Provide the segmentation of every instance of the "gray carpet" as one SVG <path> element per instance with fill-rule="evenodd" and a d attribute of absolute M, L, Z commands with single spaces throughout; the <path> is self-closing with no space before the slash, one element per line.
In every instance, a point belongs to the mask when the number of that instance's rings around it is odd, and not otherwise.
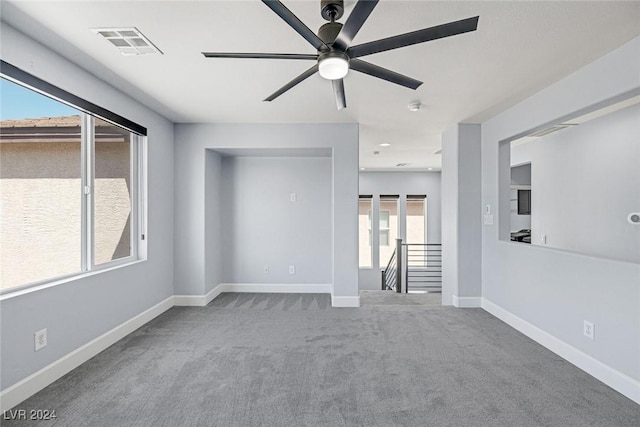
<path fill-rule="evenodd" d="M 49 425 L 78 426 L 493 426 L 640 426 L 640 406 L 616 392 L 529 339 L 482 310 L 417 305 L 365 306 L 358 309 L 332 309 L 327 295 L 223 294 L 207 307 L 174 307 L 20 405 L 22 409 L 56 409 L 58 417 L 55 422 L 3 421 L 2 426 Z"/>
<path fill-rule="evenodd" d="M 361 306 L 390 305 L 414 305 L 437 306 L 441 306 L 442 297 L 442 293 L 396 293 L 391 291 L 373 290 L 364 290 L 360 292 L 360 298 Z"/>

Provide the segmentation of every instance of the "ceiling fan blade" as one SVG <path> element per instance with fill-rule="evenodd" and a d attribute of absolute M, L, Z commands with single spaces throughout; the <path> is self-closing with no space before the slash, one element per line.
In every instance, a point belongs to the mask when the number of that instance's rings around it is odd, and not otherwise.
<path fill-rule="evenodd" d="M 357 59 L 350 59 L 350 68 L 363 73 L 412 89 L 417 89 L 423 82 L 414 79 L 395 72 L 373 64 Z"/>
<path fill-rule="evenodd" d="M 339 79 L 335 80 L 331 80 L 335 97 L 338 111 L 339 110 L 346 108 L 346 100 L 343 79 Z"/>
<path fill-rule="evenodd" d="M 424 29 L 362 44 L 349 48 L 348 54 L 351 58 L 355 58 L 420 43 L 474 31 L 478 28 L 477 27 L 479 16 L 474 17 Z"/>
<path fill-rule="evenodd" d="M 263 100 L 268 102 L 272 101 L 281 95 L 301 82 L 317 72 L 318 70 L 318 65 L 316 64 L 292 80 L 284 86 L 265 99 Z"/>
<path fill-rule="evenodd" d="M 377 4 L 379 0 L 360 0 L 355 6 L 334 42 L 334 46 L 342 50 L 346 50 L 351 43 L 353 39 Z"/>
<path fill-rule="evenodd" d="M 228 58 L 251 59 L 285 59 L 308 60 L 318 60 L 318 54 L 296 54 L 274 53 L 239 53 L 223 52 L 225 53 L 217 52 L 201 52 L 207 58 Z"/>
<path fill-rule="evenodd" d="M 277 0 L 262 0 L 265 5 L 273 11 L 318 50 L 324 49 L 328 49 L 325 43 L 294 14 L 279 1 Z"/>

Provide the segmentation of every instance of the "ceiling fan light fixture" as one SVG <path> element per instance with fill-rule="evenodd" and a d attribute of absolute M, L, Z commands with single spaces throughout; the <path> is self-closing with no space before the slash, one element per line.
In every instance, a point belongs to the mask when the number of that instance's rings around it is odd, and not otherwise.
<path fill-rule="evenodd" d="M 345 55 L 328 55 L 319 59 L 318 68 L 320 76 L 328 80 L 337 80 L 341 79 L 347 75 L 349 68 L 349 62 Z"/>

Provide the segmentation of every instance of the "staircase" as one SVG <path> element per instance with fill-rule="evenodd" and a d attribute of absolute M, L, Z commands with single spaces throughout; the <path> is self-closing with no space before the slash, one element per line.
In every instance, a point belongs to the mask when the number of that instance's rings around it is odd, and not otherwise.
<path fill-rule="evenodd" d="M 396 248 L 389 261 L 386 268 L 382 272 L 382 290 L 391 290 L 398 293 L 425 292 L 441 292 L 442 286 L 442 245 L 433 243 L 425 244 L 417 244 L 403 243 L 402 239 L 396 239 Z"/>

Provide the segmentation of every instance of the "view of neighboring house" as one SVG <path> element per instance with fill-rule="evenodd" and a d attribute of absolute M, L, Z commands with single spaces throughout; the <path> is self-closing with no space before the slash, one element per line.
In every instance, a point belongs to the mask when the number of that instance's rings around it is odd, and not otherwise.
<path fill-rule="evenodd" d="M 81 180 L 81 114 L 72 116 L 32 118 L 0 121 L 0 204 L 2 211 L 0 226 L 0 270 L 0 289 L 32 283 L 81 271 L 81 196 L 84 190 Z M 95 188 L 91 189 L 95 194 L 94 217 L 95 226 L 94 264 L 100 264 L 130 255 L 131 175 L 129 168 L 130 148 L 130 132 L 96 118 L 93 130 L 95 134 Z"/>

